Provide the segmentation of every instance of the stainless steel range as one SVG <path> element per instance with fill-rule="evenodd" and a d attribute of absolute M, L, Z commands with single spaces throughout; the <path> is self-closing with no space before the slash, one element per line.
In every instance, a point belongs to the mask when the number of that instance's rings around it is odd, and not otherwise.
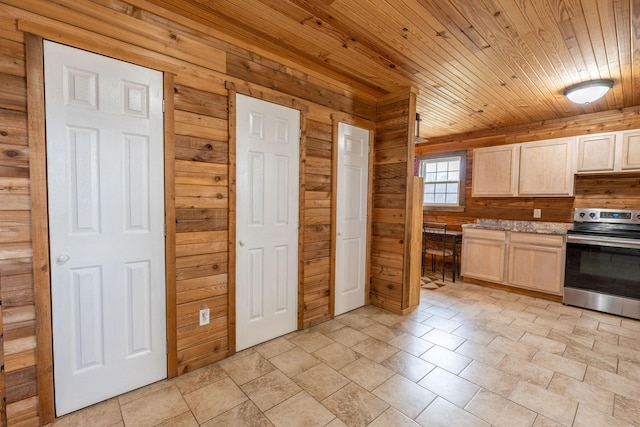
<path fill-rule="evenodd" d="M 565 273 L 564 304 L 572 305 L 633 318 L 640 319 L 640 211 L 630 210 L 595 209 L 575 209 L 573 229 L 568 230 Z"/>

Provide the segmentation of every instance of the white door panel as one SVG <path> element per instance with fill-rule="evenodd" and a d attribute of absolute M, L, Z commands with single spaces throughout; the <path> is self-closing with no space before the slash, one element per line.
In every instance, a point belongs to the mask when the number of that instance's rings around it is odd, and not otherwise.
<path fill-rule="evenodd" d="M 236 255 L 236 349 L 240 350 L 290 332 L 297 329 L 298 259 L 299 149 L 300 112 L 295 110 L 238 94 L 237 100 L 236 153 L 237 176 L 236 217 L 237 250 Z"/>
<path fill-rule="evenodd" d="M 45 42 L 45 77 L 47 150 L 54 362 L 56 413 L 61 415 L 142 386 L 166 377 L 166 318 L 165 313 L 163 141 L 162 73 L 58 44 Z"/>
<path fill-rule="evenodd" d="M 369 130 L 364 129 L 339 122 L 338 131 L 337 212 L 335 302 L 335 316 L 365 305 L 366 275 L 367 223 L 368 199 Z"/>

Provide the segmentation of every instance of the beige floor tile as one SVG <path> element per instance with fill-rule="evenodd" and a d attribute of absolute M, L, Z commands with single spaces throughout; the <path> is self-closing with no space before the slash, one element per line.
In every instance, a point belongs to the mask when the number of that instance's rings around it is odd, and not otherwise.
<path fill-rule="evenodd" d="M 501 352 L 506 354 L 513 358 L 520 359 L 524 361 L 530 361 L 538 350 L 536 348 L 524 343 L 513 341 L 504 337 L 498 336 L 486 346 L 492 350 Z"/>
<path fill-rule="evenodd" d="M 295 348 L 272 358 L 268 360 L 277 368 L 290 377 L 292 377 L 301 373 L 320 363 L 320 361 L 310 354 L 299 348 Z"/>
<path fill-rule="evenodd" d="M 484 328 L 495 332 L 501 336 L 505 338 L 509 339 L 513 341 L 518 341 L 526 333 L 520 329 L 513 327 L 508 324 L 495 321 L 488 321 L 484 327 Z"/>
<path fill-rule="evenodd" d="M 434 344 L 423 339 L 414 336 L 409 334 L 402 334 L 388 342 L 389 344 L 415 356 L 419 356 L 432 347 Z"/>
<path fill-rule="evenodd" d="M 618 366 L 618 374 L 623 376 L 640 382 L 640 364 L 623 360 L 620 360 Z"/>
<path fill-rule="evenodd" d="M 566 343 L 559 342 L 554 340 L 537 335 L 527 332 L 520 338 L 519 342 L 520 342 L 540 350 L 550 353 L 561 354 L 565 351 L 566 347 Z"/>
<path fill-rule="evenodd" d="M 577 410 L 578 402 L 558 394 L 554 393 L 525 381 L 521 381 L 514 389 L 508 399 L 512 401 L 567 426 L 571 425 Z"/>
<path fill-rule="evenodd" d="M 294 377 L 292 379 L 310 395 L 319 401 L 324 399 L 350 382 L 346 377 L 324 364 L 320 364 Z"/>
<path fill-rule="evenodd" d="M 329 320 L 324 322 L 316 325 L 310 328 L 310 330 L 322 333 L 326 335 L 337 330 L 345 327 L 344 323 L 341 323 L 334 319 Z"/>
<path fill-rule="evenodd" d="M 266 342 L 261 344 L 254 347 L 254 350 L 259 354 L 266 359 L 273 357 L 290 350 L 296 347 L 291 341 L 285 338 L 280 337 Z"/>
<path fill-rule="evenodd" d="M 485 421 L 497 427 L 530 427 L 534 422 L 536 417 L 536 413 L 496 394 L 486 390 L 482 389 L 471 401 L 464 409 Z"/>
<path fill-rule="evenodd" d="M 587 405 L 579 404 L 574 422 L 572 427 L 600 427 L 604 426 L 609 427 L 637 427 L 624 421 L 616 419 L 609 415 L 603 413 Z"/>
<path fill-rule="evenodd" d="M 482 345 L 487 345 L 493 341 L 498 335 L 496 332 L 484 330 L 477 326 L 466 323 L 463 323 L 463 325 L 455 330 L 452 334 L 466 339 Z"/>
<path fill-rule="evenodd" d="M 430 427 L 490 427 L 490 425 L 477 417 L 442 398 L 439 397 L 433 402 L 415 419 L 420 425 Z"/>
<path fill-rule="evenodd" d="M 596 339 L 589 337 L 576 334 L 574 328 L 574 333 L 571 333 L 555 329 L 552 329 L 546 337 L 555 341 L 560 342 L 576 347 L 583 347 L 588 350 L 592 349 Z"/>
<path fill-rule="evenodd" d="M 51 424 L 56 427 L 82 427 L 90 425 L 94 427 L 109 427 L 123 421 L 120 406 L 117 398 L 114 398 L 88 407 L 82 410 L 78 411 L 57 419 Z"/>
<path fill-rule="evenodd" d="M 352 349 L 362 355 L 367 357 L 372 360 L 379 363 L 383 361 L 397 352 L 398 348 L 386 343 L 371 337 L 352 347 Z"/>
<path fill-rule="evenodd" d="M 453 351 L 466 341 L 466 339 L 437 329 L 435 329 L 422 336 L 422 339 L 426 340 L 432 343 L 448 349 Z"/>
<path fill-rule="evenodd" d="M 538 415 L 534 424 L 533 427 L 567 427 L 562 424 L 556 422 L 539 414 Z"/>
<path fill-rule="evenodd" d="M 555 393 L 577 401 L 581 404 L 589 405 L 603 413 L 613 415 L 614 397 L 614 393 L 603 389 L 589 383 L 574 379 L 565 375 L 560 375 L 556 374 L 549 385 L 548 390 Z"/>
<path fill-rule="evenodd" d="M 371 315 L 370 319 L 381 324 L 392 327 L 397 325 L 404 320 L 403 317 L 395 314 L 393 314 L 387 311 L 381 310 L 379 313 Z"/>
<path fill-rule="evenodd" d="M 387 403 L 358 385 L 354 383 L 350 383 L 326 399 L 322 401 L 322 404 L 349 426 L 365 426 L 374 420 L 390 406 Z"/>
<path fill-rule="evenodd" d="M 231 409 L 247 400 L 247 396 L 242 391 L 231 379 L 226 378 L 185 395 L 184 398 L 189 406 L 197 421 L 201 424 Z"/>
<path fill-rule="evenodd" d="M 404 334 L 395 327 L 392 328 L 384 325 L 376 324 L 372 325 L 361 330 L 364 333 L 372 337 L 384 342 L 388 342 L 400 335 Z"/>
<path fill-rule="evenodd" d="M 621 321 L 621 327 L 622 327 L 633 330 L 640 331 L 640 320 L 630 319 L 626 318 L 622 318 Z"/>
<path fill-rule="evenodd" d="M 618 346 L 611 345 L 600 341 L 596 341 L 593 348 L 593 351 L 611 356 L 616 358 L 619 360 L 623 360 L 640 364 L 640 351 L 631 349 L 626 347 Z"/>
<path fill-rule="evenodd" d="M 531 361 L 538 365 L 556 372 L 561 373 L 579 380 L 582 380 L 586 371 L 587 365 L 584 363 L 565 358 L 559 355 L 542 351 L 538 351 Z"/>
<path fill-rule="evenodd" d="M 189 411 L 189 409 L 182 395 L 176 386 L 172 384 L 170 387 L 167 387 L 146 395 L 121 406 L 122 417 L 125 425 L 133 425 L 142 427 L 147 426 L 154 426 Z"/>
<path fill-rule="evenodd" d="M 551 328 L 547 326 L 535 323 L 536 316 L 530 313 L 527 313 L 534 317 L 532 320 L 524 320 L 517 318 L 509 325 L 515 328 L 541 336 L 547 336 L 551 330 Z"/>
<path fill-rule="evenodd" d="M 540 307 L 530 306 L 525 309 L 525 312 L 531 313 L 535 314 L 539 318 L 543 318 L 551 320 L 557 321 L 560 316 L 560 313 L 555 313 L 551 311 L 547 310 L 547 307 L 544 308 Z"/>
<path fill-rule="evenodd" d="M 226 359 L 219 364 L 235 382 L 240 385 L 262 376 L 274 370 L 275 368 L 270 362 L 257 352 L 253 352 L 253 353 L 245 357 L 240 358 Z"/>
<path fill-rule="evenodd" d="M 329 333 L 328 332 L 327 336 L 335 341 L 348 347 L 352 347 L 357 344 L 369 338 L 369 336 L 350 327 L 345 326 L 345 327 Z"/>
<path fill-rule="evenodd" d="M 341 344 L 335 342 L 317 351 L 312 353 L 315 357 L 332 368 L 338 370 L 361 357 L 361 355 L 349 348 Z"/>
<path fill-rule="evenodd" d="M 474 361 L 464 370 L 460 374 L 461 377 L 466 379 L 503 397 L 508 397 L 517 384 L 521 380 L 516 376 L 512 375 L 500 370 Z"/>
<path fill-rule="evenodd" d="M 203 427 L 227 427 L 231 426 L 236 427 L 272 427 L 273 425 L 252 401 L 245 401 L 220 415 L 200 425 Z"/>
<path fill-rule="evenodd" d="M 591 366 L 588 366 L 585 377 L 585 381 L 591 384 L 613 392 L 620 395 L 633 399 L 637 399 L 640 394 L 640 382 L 628 378 L 620 375 L 611 373 Z"/>
<path fill-rule="evenodd" d="M 326 427 L 348 427 L 343 421 L 336 417 L 333 420 L 325 426 Z"/>
<path fill-rule="evenodd" d="M 416 337 L 420 337 L 427 333 L 433 329 L 433 327 L 426 324 L 417 322 L 409 319 L 406 319 L 394 326 L 397 330 L 399 332 L 407 333 Z"/>
<path fill-rule="evenodd" d="M 423 310 L 426 313 L 437 316 L 447 319 L 450 319 L 455 316 L 458 312 L 453 310 L 435 305 L 434 305 Z"/>
<path fill-rule="evenodd" d="M 619 341 L 617 344 L 621 347 L 628 348 L 633 350 L 640 351 L 640 340 L 626 337 L 622 336 L 619 337 Z"/>
<path fill-rule="evenodd" d="M 250 398 L 261 411 L 265 411 L 303 390 L 299 386 L 279 370 L 275 370 L 265 375 L 241 386 L 242 391 Z"/>
<path fill-rule="evenodd" d="M 196 370 L 180 376 L 175 379 L 175 383 L 182 394 L 185 394 L 193 391 L 224 378 L 229 376 L 228 375 L 219 364 L 214 364 Z"/>
<path fill-rule="evenodd" d="M 592 319 L 604 324 L 607 324 L 615 326 L 621 326 L 621 319 L 620 317 L 604 313 L 589 310 L 585 309 L 582 315 L 583 318 Z"/>
<path fill-rule="evenodd" d="M 465 356 L 461 355 L 439 346 L 435 346 L 420 356 L 420 358 L 434 365 L 438 366 L 455 374 L 459 374 L 471 361 L 471 359 Z"/>
<path fill-rule="evenodd" d="M 583 328 L 579 326 L 576 326 L 573 331 L 573 334 L 577 336 L 592 338 L 595 342 L 595 340 L 606 342 L 613 345 L 619 345 L 619 335 L 613 333 Z"/>
<path fill-rule="evenodd" d="M 480 387 L 473 383 L 440 368 L 435 368 L 417 384 L 421 386 L 452 403 L 460 407 L 464 407 L 473 397 L 479 391 Z"/>
<path fill-rule="evenodd" d="M 523 303 L 528 305 L 526 306 L 532 306 L 541 308 L 545 309 L 550 305 L 550 301 L 537 298 L 525 295 L 520 295 L 517 301 Z"/>
<path fill-rule="evenodd" d="M 366 317 L 356 314 L 350 312 L 336 317 L 335 320 L 348 326 L 354 329 L 359 330 L 363 329 L 376 323 L 375 321 L 370 318 L 371 316 Z"/>
<path fill-rule="evenodd" d="M 306 393 L 302 391 L 273 408 L 265 412 L 268 419 L 273 423 L 275 427 L 317 427 L 324 426 L 330 422 L 335 416 L 326 408 Z"/>
<path fill-rule="evenodd" d="M 414 382 L 417 382 L 432 370 L 435 366 L 417 357 L 403 351 L 400 351 L 382 362 L 382 366 L 383 366 L 397 373 Z"/>
<path fill-rule="evenodd" d="M 545 388 L 547 387 L 553 377 L 554 371 L 531 362 L 512 357 L 509 355 L 498 365 L 498 369 L 515 376 L 519 377 L 523 380 L 527 381 Z"/>
<path fill-rule="evenodd" d="M 563 357 L 585 363 L 590 366 L 596 367 L 613 373 L 617 371 L 617 365 L 618 363 L 617 358 L 589 350 L 583 347 L 576 347 L 569 345 L 563 354 Z"/>
<path fill-rule="evenodd" d="M 122 405 L 154 393 L 166 388 L 174 386 L 175 380 L 162 380 L 126 393 L 117 397 L 118 403 Z"/>
<path fill-rule="evenodd" d="M 176 417 L 159 424 L 154 427 L 198 427 L 199 425 L 196 420 L 192 413 L 188 411 Z"/>
<path fill-rule="evenodd" d="M 371 305 L 366 305 L 359 308 L 353 310 L 350 312 L 356 314 L 361 315 L 367 317 L 376 314 L 382 313 L 386 312 L 382 309 Z"/>
<path fill-rule="evenodd" d="M 318 332 L 311 331 L 306 333 L 299 335 L 289 341 L 293 343 L 307 352 L 310 353 L 332 344 L 334 341 L 322 334 Z"/>
<path fill-rule="evenodd" d="M 483 345 L 478 344 L 469 340 L 467 340 L 455 350 L 455 352 L 463 355 L 486 365 L 494 367 L 498 365 L 502 361 L 506 354 L 500 351 L 490 349 Z"/>
<path fill-rule="evenodd" d="M 597 321 L 579 316 L 562 314 L 558 320 L 559 323 L 563 323 L 568 325 L 572 325 L 575 327 L 580 327 L 584 329 L 593 330 L 597 330 L 599 323 Z"/>
<path fill-rule="evenodd" d="M 425 409 L 437 396 L 433 393 L 400 375 L 395 375 L 371 392 L 389 404 L 394 408 L 413 419 Z"/>
<path fill-rule="evenodd" d="M 617 395 L 615 398 L 614 413 L 614 418 L 622 420 L 631 423 L 635 425 L 640 425 L 640 400 L 634 399 L 629 398 L 624 396 Z M 640 395 L 636 397 L 640 399 Z"/>
<path fill-rule="evenodd" d="M 574 325 L 567 324 L 563 324 L 558 322 L 557 318 L 552 318 L 540 316 L 533 322 L 535 323 L 544 326 L 563 331 L 568 333 L 572 333 L 575 327 Z"/>
<path fill-rule="evenodd" d="M 372 422 L 367 427 L 387 427 L 391 426 L 396 427 L 416 427 L 420 426 L 410 418 L 393 408 L 390 408 L 385 411 Z"/>
<path fill-rule="evenodd" d="M 344 376 L 357 383 L 362 387 L 368 390 L 372 390 L 394 375 L 394 372 L 375 362 L 365 357 L 362 357 L 342 368 L 339 372 Z"/>
<path fill-rule="evenodd" d="M 444 318 L 439 316 L 434 315 L 422 322 L 424 324 L 434 328 L 445 332 L 450 333 L 462 325 L 461 323 Z"/>

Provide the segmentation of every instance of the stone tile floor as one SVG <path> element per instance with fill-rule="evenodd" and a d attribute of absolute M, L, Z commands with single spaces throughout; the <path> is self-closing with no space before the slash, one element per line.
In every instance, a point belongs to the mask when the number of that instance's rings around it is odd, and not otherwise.
<path fill-rule="evenodd" d="M 306 330 L 296 332 L 240 352 L 225 360 L 174 379 L 156 383 L 55 420 L 54 426 L 321 426 L 619 426 L 640 426 L 640 322 L 567 306 L 558 303 L 460 282 L 444 283 L 426 280 L 419 307 L 403 318 L 368 305 Z"/>

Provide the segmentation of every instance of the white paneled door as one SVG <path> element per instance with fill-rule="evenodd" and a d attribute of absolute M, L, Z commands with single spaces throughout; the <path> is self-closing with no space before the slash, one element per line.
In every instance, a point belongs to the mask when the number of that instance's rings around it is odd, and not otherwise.
<path fill-rule="evenodd" d="M 44 42 L 47 152 L 55 393 L 56 412 L 58 416 L 126 392 L 166 377 L 166 349 L 163 149 L 162 76 L 159 72 L 54 43 Z"/>
<path fill-rule="evenodd" d="M 336 239 L 335 316 L 365 305 L 366 274 L 368 193 L 369 148 L 369 130 L 342 123 L 338 124 L 338 141 Z"/>
<path fill-rule="evenodd" d="M 237 184 L 236 213 L 236 349 L 241 350 L 287 333 L 297 329 L 298 268 L 299 174 L 300 111 L 238 94 L 236 108 L 236 180 Z"/>

